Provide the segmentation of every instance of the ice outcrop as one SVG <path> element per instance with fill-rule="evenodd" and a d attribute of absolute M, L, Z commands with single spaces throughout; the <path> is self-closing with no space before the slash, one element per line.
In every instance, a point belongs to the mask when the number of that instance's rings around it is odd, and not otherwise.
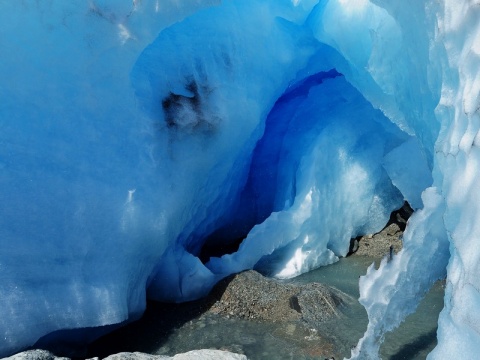
<path fill-rule="evenodd" d="M 204 296 L 218 280 L 236 271 L 253 268 L 278 277 L 289 277 L 335 261 L 348 252 L 349 238 L 382 229 L 392 211 L 407 201 L 417 210 L 407 226 L 404 249 L 378 270 L 371 269 L 361 281 L 361 301 L 369 311 L 370 326 L 352 355 L 358 358 L 373 358 L 384 333 L 402 321 L 435 279 L 447 276 L 445 307 L 439 319 L 439 345 L 430 358 L 454 357 L 460 341 L 466 356 L 476 353 L 480 341 L 476 315 L 480 303 L 476 244 L 480 231 L 476 221 L 480 194 L 479 117 L 480 8 L 474 0 L 294 0 L 234 0 L 132 1 L 95 0 L 60 2 L 1 2 L 0 7 L 0 75 L 0 169 L 0 356 L 6 356 L 38 342 L 72 337 L 70 329 L 97 328 L 74 333 L 85 342 L 117 324 L 140 316 L 147 298 L 182 302 Z M 227 248 L 222 254 L 206 250 Z"/>

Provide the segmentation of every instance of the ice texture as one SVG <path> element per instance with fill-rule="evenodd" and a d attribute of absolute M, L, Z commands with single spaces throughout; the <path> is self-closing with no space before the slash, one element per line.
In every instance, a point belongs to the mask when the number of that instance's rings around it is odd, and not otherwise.
<path fill-rule="evenodd" d="M 247 210 L 241 207 L 236 211 L 253 214 L 256 210 L 261 214 L 271 187 L 275 188 L 273 203 L 268 209 L 271 213 L 264 221 L 252 229 L 236 253 L 218 258 L 213 258 L 206 264 L 213 272 L 227 274 L 253 268 L 281 278 L 292 277 L 309 270 L 338 260 L 338 256 L 345 256 L 349 251 L 350 239 L 359 235 L 379 231 L 388 220 L 390 212 L 404 204 L 402 194 L 392 184 L 382 164 L 385 154 L 408 137 L 385 119 L 383 114 L 371 106 L 343 77 L 338 75 L 332 78 L 324 77 L 321 83 L 310 87 L 305 95 L 294 96 L 289 94 L 279 100 L 267 119 L 266 136 L 274 130 L 270 127 L 287 127 L 282 133 L 268 138 L 254 154 L 251 172 L 253 178 L 250 192 L 257 192 L 259 196 L 244 194 Z M 276 146 L 270 141 L 281 141 L 278 161 L 263 153 L 272 151 Z M 256 165 L 256 159 L 268 159 L 268 163 Z"/>
<path fill-rule="evenodd" d="M 360 302 L 367 311 L 369 322 L 366 333 L 352 352 L 352 358 L 369 359 L 378 358 L 379 348 L 386 332 L 395 329 L 403 320 L 406 316 L 415 311 L 420 298 L 424 295 L 435 281 L 444 278 L 446 274 L 446 268 L 450 255 L 448 237 L 443 222 L 443 217 L 445 206 L 442 196 L 438 193 L 436 188 L 428 188 L 423 193 L 424 208 L 415 212 L 410 220 L 403 237 L 404 246 L 400 253 L 394 256 L 391 260 L 386 255 L 376 271 L 373 263 L 369 268 L 366 275 L 360 278 Z M 411 269 L 418 269 L 418 273 L 411 275 Z"/>
<path fill-rule="evenodd" d="M 352 354 L 353 359 L 376 359 L 382 338 L 412 312 L 433 282 L 446 276 L 445 307 L 439 318 L 438 345 L 428 358 L 477 358 L 480 341 L 478 257 L 480 186 L 479 118 L 480 62 L 480 8 L 474 0 L 137 0 L 120 2 L 112 0 L 44 2 L 31 0 L 0 2 L 0 170 L 0 356 L 6 356 L 41 341 L 88 341 L 117 324 L 137 318 L 144 311 L 146 299 L 181 302 L 204 296 L 219 279 L 234 272 L 254 268 L 272 276 L 291 277 L 337 260 L 348 253 L 350 238 L 381 230 L 392 211 L 408 201 L 416 211 L 407 224 L 403 251 L 360 279 L 360 300 L 369 313 L 369 327 Z"/>

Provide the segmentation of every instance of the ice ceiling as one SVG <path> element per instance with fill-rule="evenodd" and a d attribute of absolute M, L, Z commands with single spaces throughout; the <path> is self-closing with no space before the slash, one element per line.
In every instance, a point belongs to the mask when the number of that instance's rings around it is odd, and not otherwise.
<path fill-rule="evenodd" d="M 275 277 L 290 277 L 333 262 L 348 252 L 350 238 L 382 229 L 392 211 L 407 201 L 416 209 L 404 234 L 404 251 L 360 279 L 360 301 L 369 312 L 369 326 L 351 358 L 376 359 L 382 337 L 412 311 L 435 280 L 446 277 L 445 307 L 439 317 L 438 347 L 429 355 L 431 359 L 458 358 L 471 358 L 479 352 L 480 336 L 479 255 L 480 217 L 480 117 L 480 5 L 473 0 L 331 0 L 131 1 L 95 0 L 59 2 L 5 1 L 0 4 L 0 125 L 0 356 L 6 356 L 46 338 L 53 342 L 75 328 L 78 342 L 87 341 L 116 324 L 137 318 L 145 308 L 146 297 L 163 301 L 186 301 L 205 295 L 220 278 L 251 267 Z"/>

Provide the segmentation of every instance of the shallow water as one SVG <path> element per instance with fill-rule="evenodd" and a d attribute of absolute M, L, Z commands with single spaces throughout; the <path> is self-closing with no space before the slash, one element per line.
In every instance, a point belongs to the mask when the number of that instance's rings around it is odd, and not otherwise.
<path fill-rule="evenodd" d="M 391 333 L 387 334 L 381 349 L 381 359 L 398 360 L 402 359 L 415 360 L 425 359 L 427 355 L 436 346 L 436 333 L 438 316 L 443 306 L 444 289 L 441 282 L 437 282 L 425 297 L 414 314 L 410 315 L 400 327 Z M 341 260 L 334 264 L 300 276 L 291 281 L 298 283 L 306 283 L 314 281 L 321 282 L 333 286 L 358 299 L 359 295 L 358 284 L 358 277 L 365 274 L 367 267 L 375 260 L 367 257 L 352 256 Z M 368 322 L 367 315 L 363 307 L 356 301 L 343 311 L 345 316 L 330 323 L 326 324 L 324 331 L 334 338 L 339 352 L 343 356 L 350 356 L 350 347 L 355 345 L 358 339 L 362 337 Z"/>
<path fill-rule="evenodd" d="M 333 286 L 351 296 L 351 304 L 341 308 L 342 315 L 321 326 L 318 331 L 307 329 L 299 324 L 291 323 L 286 324 L 258 323 L 233 318 L 227 319 L 214 315 L 190 316 L 184 305 L 172 305 L 171 310 L 155 312 L 151 308 L 141 321 L 130 325 L 98 341 L 90 350 L 90 356 L 102 356 L 123 351 L 136 351 L 174 356 L 174 354 L 202 348 L 222 349 L 245 354 L 250 360 L 265 359 L 323 359 L 333 355 L 337 360 L 350 355 L 350 349 L 363 334 L 367 325 L 367 314 L 358 301 L 358 277 L 366 272 L 373 259 L 354 256 L 339 261 L 335 264 L 321 268 L 287 281 L 295 283 L 319 282 Z M 386 336 L 385 342 L 381 349 L 382 359 L 398 360 L 403 359 L 413 360 L 424 359 L 436 344 L 436 324 L 439 313 L 443 306 L 443 286 L 438 282 L 421 303 L 417 312 L 409 317 L 396 331 Z"/>

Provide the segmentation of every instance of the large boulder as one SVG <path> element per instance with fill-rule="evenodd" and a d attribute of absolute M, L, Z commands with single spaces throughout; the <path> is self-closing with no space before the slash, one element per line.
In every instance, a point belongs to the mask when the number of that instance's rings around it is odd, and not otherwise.
<path fill-rule="evenodd" d="M 299 285 L 288 283 L 265 277 L 255 271 L 251 270 L 234 275 L 220 282 L 214 289 L 211 296 L 215 301 L 209 311 L 216 314 L 254 320 L 278 322 L 301 320 L 305 322 L 310 326 L 315 327 L 320 323 L 339 315 L 337 308 L 346 302 L 350 300 L 349 296 L 334 288 L 318 283 L 311 283 L 303 285 Z"/>

